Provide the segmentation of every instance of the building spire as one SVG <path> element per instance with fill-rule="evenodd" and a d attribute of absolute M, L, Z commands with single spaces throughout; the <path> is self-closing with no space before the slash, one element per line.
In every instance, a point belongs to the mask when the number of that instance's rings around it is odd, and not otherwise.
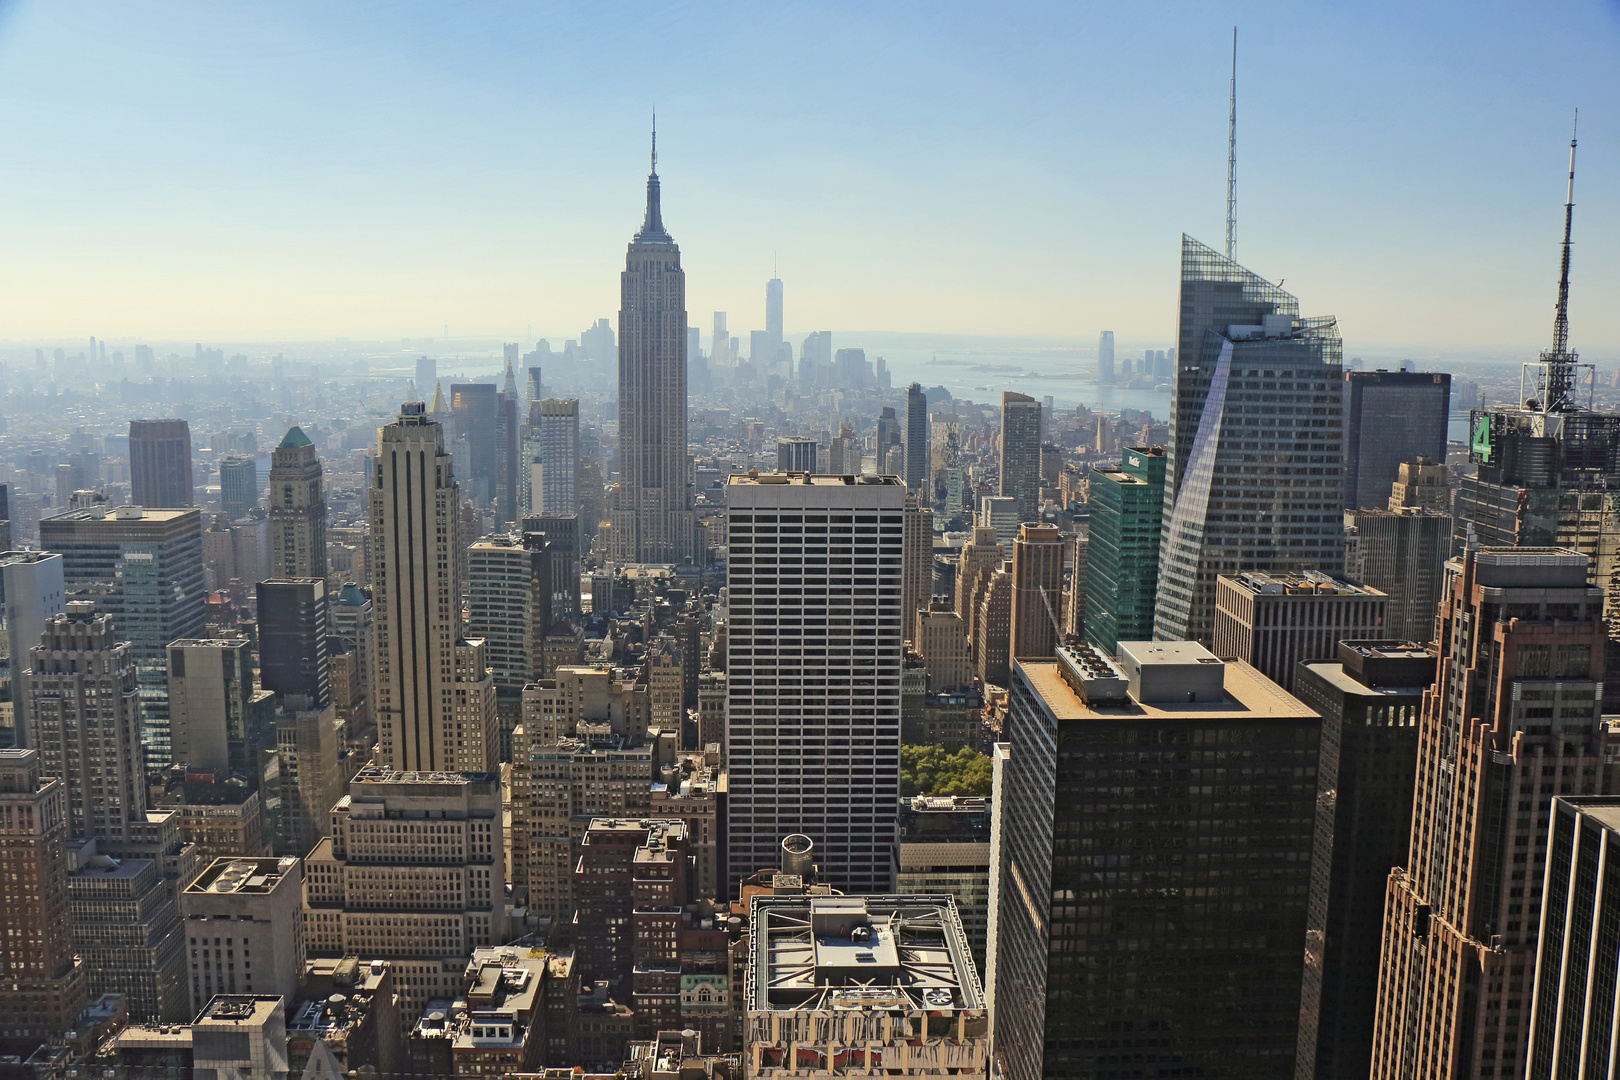
<path fill-rule="evenodd" d="M 656 111 L 653 116 L 651 151 L 651 169 L 647 183 L 647 200 L 644 224 L 635 237 L 635 242 L 671 243 L 672 239 L 664 228 L 661 217 L 661 202 L 660 183 L 656 170 Z"/>
<path fill-rule="evenodd" d="M 1576 354 L 1570 351 L 1568 346 L 1569 328 L 1567 315 L 1572 238 L 1573 192 L 1578 126 L 1578 108 L 1572 133 L 1566 199 L 1565 227 L 1561 251 L 1561 270 L 1555 310 L 1554 338 L 1552 348 L 1541 355 L 1541 363 L 1547 366 L 1546 374 L 1547 386 L 1544 407 L 1549 412 L 1564 411 L 1573 405 Z"/>
<path fill-rule="evenodd" d="M 1225 250 L 1226 258 L 1231 261 L 1234 257 L 1235 235 L 1235 132 L 1236 110 L 1235 86 L 1237 41 L 1237 26 L 1233 28 L 1232 65 L 1229 112 L 1229 144 Z"/>

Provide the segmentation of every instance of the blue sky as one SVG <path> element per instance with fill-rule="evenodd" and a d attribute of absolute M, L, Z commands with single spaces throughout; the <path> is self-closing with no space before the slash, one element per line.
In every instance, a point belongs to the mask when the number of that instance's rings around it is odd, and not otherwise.
<path fill-rule="evenodd" d="M 1125 342 L 1170 343 L 1180 232 L 1222 243 L 1229 31 L 1239 27 L 1238 259 L 1300 295 L 1304 311 L 1339 315 L 1348 350 L 1516 352 L 1549 338 L 1571 108 L 1582 106 L 1572 317 L 1574 344 L 1593 358 L 1620 354 L 1620 3 L 1510 4 L 498 4 L 0 1 L 0 339 L 108 337 L 235 341 L 468 334 L 565 336 L 614 311 L 625 244 L 641 219 L 649 108 L 658 106 L 666 223 L 682 246 L 692 323 L 708 330 L 713 309 L 729 310 L 734 333 L 758 327 L 774 254 L 786 284 L 788 328 L 1019 335 L 1090 343 L 1107 327 Z"/>

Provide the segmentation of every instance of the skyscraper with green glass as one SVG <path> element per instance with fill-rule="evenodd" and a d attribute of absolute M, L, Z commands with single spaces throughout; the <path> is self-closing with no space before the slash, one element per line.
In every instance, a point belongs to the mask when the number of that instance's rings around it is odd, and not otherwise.
<path fill-rule="evenodd" d="M 1089 643 L 1112 655 L 1119 640 L 1151 640 L 1153 630 L 1167 459 L 1163 447 L 1137 447 L 1125 451 L 1118 469 L 1094 470 L 1090 475 L 1090 539 L 1086 594 L 1086 636 Z"/>

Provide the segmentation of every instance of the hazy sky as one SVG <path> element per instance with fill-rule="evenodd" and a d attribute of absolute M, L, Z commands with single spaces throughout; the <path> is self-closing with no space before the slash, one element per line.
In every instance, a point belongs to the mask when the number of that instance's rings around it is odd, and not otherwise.
<path fill-rule="evenodd" d="M 1173 333 L 1180 232 L 1222 244 L 1230 26 L 1239 24 L 1238 259 L 1300 296 L 1305 313 L 1339 315 L 1348 348 L 1472 348 L 1501 355 L 1544 345 L 1550 334 L 1571 108 L 1582 106 L 1572 316 L 1574 344 L 1595 359 L 1620 350 L 1620 3 L 1148 4 L 533 4 L 0 0 L 0 338 L 250 340 L 465 335 L 569 335 L 617 309 L 617 274 L 643 206 L 649 108 L 658 106 L 665 221 L 682 248 L 692 323 L 707 330 L 718 307 L 741 336 L 763 324 L 763 285 L 778 258 L 790 331 L 867 329 L 1037 336 L 1093 343 L 1098 329 L 1165 345 Z"/>

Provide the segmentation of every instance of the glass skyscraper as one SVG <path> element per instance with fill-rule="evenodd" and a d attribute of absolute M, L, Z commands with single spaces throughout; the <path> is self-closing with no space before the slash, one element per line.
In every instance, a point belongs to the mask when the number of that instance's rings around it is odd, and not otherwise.
<path fill-rule="evenodd" d="M 1348 372 L 1346 378 L 1349 398 L 1344 493 L 1344 509 L 1386 508 L 1400 465 L 1424 456 L 1431 462 L 1444 462 L 1450 402 L 1450 374 L 1440 373 L 1380 370 L 1369 372 Z"/>
<path fill-rule="evenodd" d="M 1301 318 L 1296 298 L 1184 234 L 1178 358 L 1167 470 L 1158 607 L 1153 635 L 1158 639 L 1212 641 L 1216 576 L 1246 570 L 1319 570 L 1337 576 L 1343 573 L 1342 499 L 1344 458 L 1342 346 L 1334 317 Z"/>
<path fill-rule="evenodd" d="M 1015 661 L 1006 731 L 1010 746 L 995 829 L 999 837 L 995 957 L 996 1047 L 1007 1080 L 1040 1080 L 1044 1077 L 1211 1077 L 1280 1080 L 1294 1076 L 1317 786 L 1320 718 L 1242 661 L 1223 663 L 1196 643 L 1121 643 L 1118 662 L 1087 646 L 1065 647 L 1050 661 Z"/>
<path fill-rule="evenodd" d="M 1041 402 L 1031 396 L 1013 392 L 1003 392 L 1002 397 L 1001 419 L 1000 496 L 1015 498 L 1021 522 L 1039 520 L 1041 476 Z"/>
<path fill-rule="evenodd" d="M 1090 479 L 1090 527 L 1085 602 L 1085 633 L 1089 643 L 1112 655 L 1119 640 L 1146 640 L 1152 638 L 1164 499 L 1166 456 L 1162 447 L 1125 450 L 1119 469 L 1093 470 Z"/>
<path fill-rule="evenodd" d="M 72 598 L 94 599 L 98 610 L 112 615 L 119 639 L 129 641 L 143 709 L 142 737 L 148 767 L 170 764 L 167 647 L 173 639 L 201 637 L 206 619 L 200 510 L 175 508 L 149 509 L 128 505 L 109 512 L 101 508 L 76 510 L 40 521 L 40 547 L 63 555 L 63 576 Z"/>

